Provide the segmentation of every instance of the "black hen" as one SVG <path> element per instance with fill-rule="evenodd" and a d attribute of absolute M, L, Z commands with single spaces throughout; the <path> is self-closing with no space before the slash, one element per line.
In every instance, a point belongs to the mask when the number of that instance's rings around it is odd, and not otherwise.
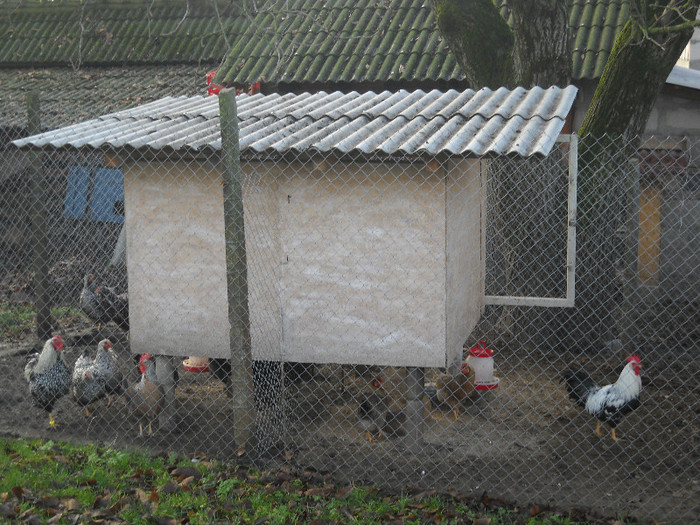
<path fill-rule="evenodd" d="M 125 331 L 129 331 L 129 316 L 128 293 L 118 294 L 113 288 L 105 286 L 99 286 L 96 291 L 100 302 L 101 307 L 104 313 L 104 317 L 112 321 Z"/>
<path fill-rule="evenodd" d="M 392 403 L 383 387 L 383 381 L 382 377 L 376 377 L 370 382 L 371 392 L 364 392 L 358 403 L 357 413 L 359 421 L 369 441 L 375 441 L 375 436 L 379 438 L 383 436 L 394 437 L 405 435 L 404 425 L 406 421 L 406 416 L 404 412 Z"/>
<path fill-rule="evenodd" d="M 82 311 L 101 328 L 101 325 L 112 321 L 125 331 L 129 331 L 128 302 L 128 297 L 127 293 L 119 294 L 113 288 L 99 284 L 97 279 L 94 274 L 87 274 L 83 280 L 83 287 L 80 294 L 79 305 Z"/>

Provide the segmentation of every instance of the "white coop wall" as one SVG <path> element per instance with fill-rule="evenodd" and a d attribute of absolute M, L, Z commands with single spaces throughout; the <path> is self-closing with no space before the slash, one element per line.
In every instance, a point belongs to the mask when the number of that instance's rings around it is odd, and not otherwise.
<path fill-rule="evenodd" d="M 481 201 L 479 161 L 464 159 L 457 162 L 371 163 L 345 163 L 327 160 L 287 163 L 260 162 L 244 164 L 243 192 L 252 348 L 254 359 L 323 363 L 442 367 L 461 358 L 462 345 L 479 318 L 483 301 L 481 250 Z M 124 170 L 133 351 L 185 355 L 229 356 L 222 194 L 219 174 L 200 166 L 168 162 L 157 165 L 136 165 Z"/>
<path fill-rule="evenodd" d="M 442 366 L 461 355 L 463 343 L 479 317 L 481 308 L 479 172 L 466 172 L 477 163 L 462 160 L 449 173 L 445 167 L 430 168 L 438 163 L 396 164 L 341 164 L 322 162 L 281 166 L 268 163 L 250 166 L 256 182 L 244 184 L 244 196 L 251 305 L 251 332 L 254 357 L 320 363 L 373 364 L 400 366 Z M 268 261 L 276 261 L 279 266 L 273 270 Z M 261 227 L 259 217 L 264 216 L 265 227 Z"/>
<path fill-rule="evenodd" d="M 186 356 L 195 354 L 202 348 L 209 357 L 226 357 L 230 355 L 228 339 L 228 317 L 223 214 L 222 210 L 223 196 L 220 173 L 204 164 L 167 161 L 159 163 L 124 163 L 125 216 L 127 235 L 127 260 L 130 318 L 130 340 L 132 352 Z"/>

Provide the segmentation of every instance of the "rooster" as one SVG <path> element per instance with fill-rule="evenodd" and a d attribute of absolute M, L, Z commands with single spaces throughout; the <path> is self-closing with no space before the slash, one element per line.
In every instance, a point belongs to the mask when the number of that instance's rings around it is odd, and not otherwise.
<path fill-rule="evenodd" d="M 111 347 L 111 343 L 107 338 L 99 342 L 94 360 L 90 358 L 88 349 L 77 359 L 73 369 L 71 391 L 74 399 L 78 404 L 85 407 L 85 414 L 88 418 L 90 414 L 88 405 L 95 404 L 99 399 L 108 396 L 108 407 L 111 403 L 110 395 L 123 393 L 122 375 L 119 369 L 116 355 Z"/>
<path fill-rule="evenodd" d="M 618 441 L 615 431 L 616 425 L 620 419 L 640 406 L 640 395 L 642 387 L 641 374 L 641 359 L 636 355 L 632 355 L 627 358 L 627 362 L 616 382 L 601 387 L 583 370 L 571 368 L 564 373 L 563 377 L 569 397 L 590 414 L 597 418 L 596 434 L 602 437 L 601 423 L 606 423 L 611 429 L 611 436 L 614 441 Z"/>
<path fill-rule="evenodd" d="M 406 415 L 398 407 L 392 407 L 387 394 L 383 387 L 383 377 L 377 376 L 370 383 L 372 391 L 365 393 L 363 397 L 358 404 L 358 415 L 360 422 L 364 429 L 367 437 L 370 442 L 375 442 L 374 436 L 381 438 L 382 436 L 393 437 L 405 435 L 404 424 L 406 420 Z"/>
<path fill-rule="evenodd" d="M 147 429 L 149 435 L 153 433 L 152 428 L 152 421 L 158 416 L 164 405 L 164 390 L 157 377 L 153 358 L 148 352 L 141 355 L 140 362 L 143 367 L 143 371 L 140 381 L 129 386 L 126 392 L 128 402 L 139 419 L 139 436 L 143 437 L 143 423 L 147 421 Z"/>
<path fill-rule="evenodd" d="M 33 404 L 49 413 L 49 429 L 57 428 L 53 415 L 53 408 L 57 400 L 69 392 L 71 381 L 71 372 L 66 363 L 63 351 L 63 342 L 61 336 L 56 335 L 50 339 L 46 341 L 41 352 L 30 357 L 25 367 L 24 374 L 29 384 L 29 391 Z"/>
<path fill-rule="evenodd" d="M 426 386 L 426 391 L 433 404 L 437 406 L 446 405 L 450 407 L 453 413 L 454 420 L 458 419 L 459 411 L 462 404 L 473 395 L 475 391 L 473 371 L 465 361 L 460 368 L 460 372 L 456 374 L 446 372 L 437 376 L 434 385 Z"/>

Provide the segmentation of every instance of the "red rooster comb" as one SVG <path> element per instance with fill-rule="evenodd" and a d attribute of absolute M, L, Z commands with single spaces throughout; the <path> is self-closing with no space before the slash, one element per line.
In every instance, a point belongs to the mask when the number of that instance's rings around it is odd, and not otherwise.
<path fill-rule="evenodd" d="M 52 344 L 55 350 L 60 352 L 63 348 L 63 344 L 62 337 L 57 334 L 53 336 L 53 340 Z"/>
<path fill-rule="evenodd" d="M 640 363 L 641 365 L 641 359 L 636 354 L 632 354 L 634 355 L 630 355 L 627 359 L 627 362 L 633 362 L 639 365 Z"/>
<path fill-rule="evenodd" d="M 146 353 L 142 354 L 139 360 L 139 369 L 141 374 L 144 374 L 146 369 L 145 361 L 153 359 L 152 358 L 152 357 L 149 353 Z"/>

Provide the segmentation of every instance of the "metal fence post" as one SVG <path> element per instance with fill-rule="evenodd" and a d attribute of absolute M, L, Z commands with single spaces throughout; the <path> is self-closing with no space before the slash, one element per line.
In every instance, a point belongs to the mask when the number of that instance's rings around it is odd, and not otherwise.
<path fill-rule="evenodd" d="M 251 436 L 253 417 L 253 399 L 251 342 L 248 303 L 247 263 L 245 243 L 238 122 L 235 94 L 235 89 L 225 89 L 220 92 L 219 99 L 223 170 L 224 221 L 226 250 L 227 283 L 230 331 L 232 400 L 234 425 L 234 438 L 239 445 L 247 444 Z"/>
<path fill-rule="evenodd" d="M 639 245 L 640 195 L 640 179 L 639 158 L 630 158 L 626 171 L 626 179 L 625 183 L 626 201 L 625 236 L 623 261 L 622 284 L 623 299 L 620 311 L 620 341 L 623 351 L 628 354 L 635 352 L 634 345 L 634 305 L 637 293 Z"/>
<path fill-rule="evenodd" d="M 33 245 L 34 271 L 35 269 L 34 283 L 37 335 L 39 343 L 51 337 L 52 333 L 51 306 L 49 296 L 49 285 L 48 280 L 49 262 L 47 234 L 46 208 L 43 202 L 46 191 L 43 173 L 43 161 L 41 152 L 31 150 L 28 155 L 31 173 L 31 222 L 33 230 L 32 237 L 35 241 Z M 38 92 L 32 91 L 27 94 L 28 128 L 29 135 L 34 135 L 41 132 L 40 98 Z"/>

